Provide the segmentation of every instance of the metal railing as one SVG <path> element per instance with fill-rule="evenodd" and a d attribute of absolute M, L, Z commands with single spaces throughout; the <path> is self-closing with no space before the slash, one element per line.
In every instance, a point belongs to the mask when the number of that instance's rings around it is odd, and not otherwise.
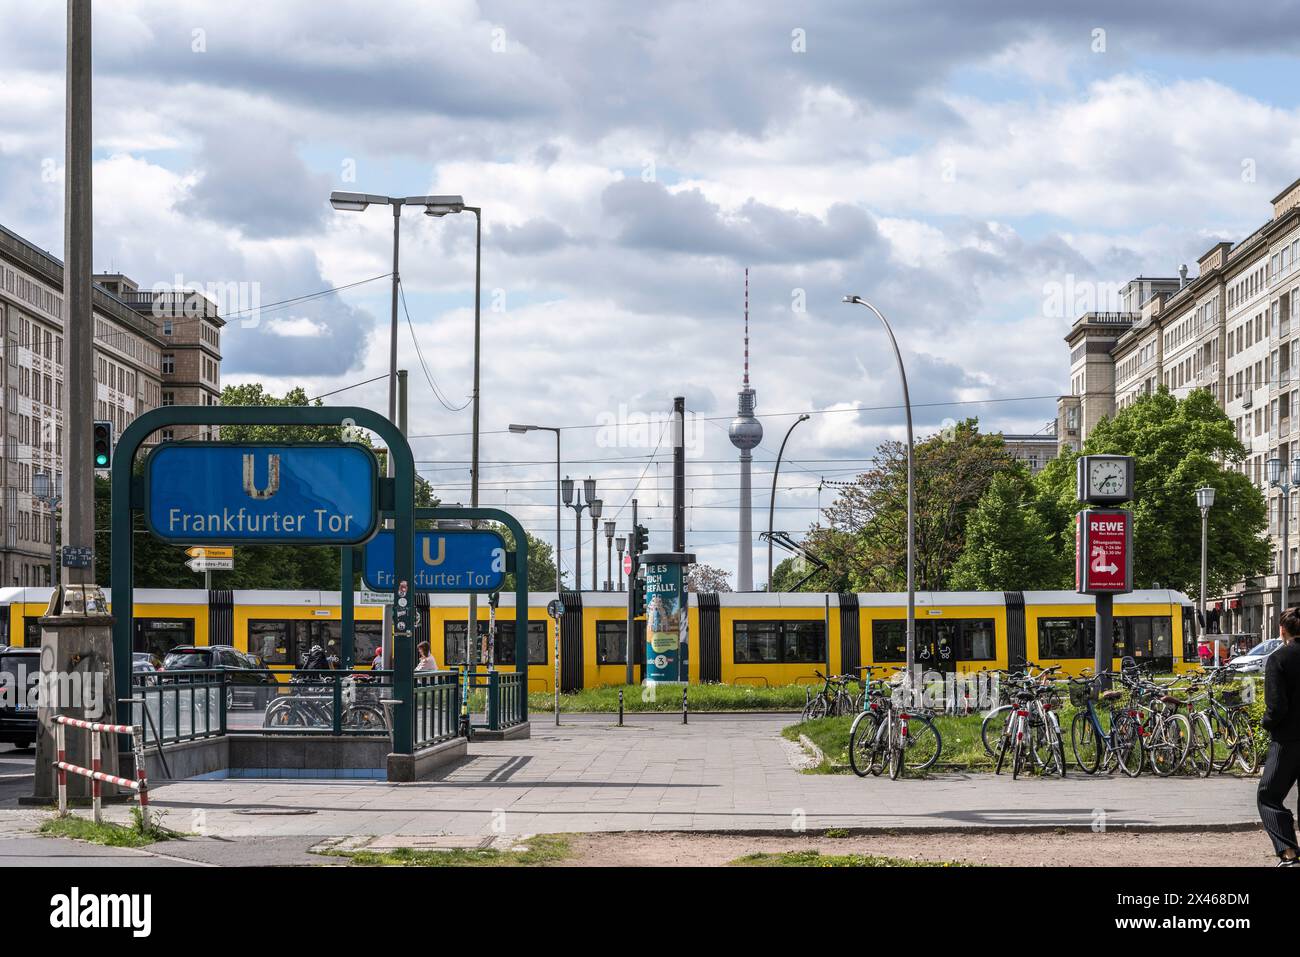
<path fill-rule="evenodd" d="M 415 728 L 413 741 L 416 750 L 456 738 L 458 731 L 458 715 L 460 699 L 460 685 L 458 672 L 426 672 L 416 674 L 414 678 L 414 708 Z"/>
<path fill-rule="evenodd" d="M 130 704 L 129 723 L 143 726 L 146 742 L 166 744 L 175 743 L 222 735 L 226 730 L 226 688 L 221 669 L 150 673 L 136 673 L 133 677 L 133 700 Z"/>
<path fill-rule="evenodd" d="M 493 670 L 482 674 L 471 674 L 471 688 L 486 687 L 486 729 L 494 731 L 502 730 L 523 723 L 525 686 L 523 673 L 504 673 Z"/>

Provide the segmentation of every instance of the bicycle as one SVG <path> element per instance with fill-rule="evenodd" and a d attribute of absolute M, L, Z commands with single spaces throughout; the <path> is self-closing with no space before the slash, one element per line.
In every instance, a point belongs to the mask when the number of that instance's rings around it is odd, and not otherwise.
<path fill-rule="evenodd" d="M 889 704 L 889 686 L 885 677 L 873 678 L 873 672 L 880 671 L 884 675 L 892 674 L 899 669 L 876 666 L 862 666 L 858 670 L 866 673 L 865 677 L 857 679 L 862 686 L 861 709 L 850 727 L 848 748 L 851 768 L 861 778 L 870 773 L 879 774 L 880 768 L 872 769 L 875 758 L 875 742 L 879 725 Z"/>
<path fill-rule="evenodd" d="M 1139 677 L 1130 678 L 1135 707 L 1139 712 L 1139 732 L 1143 737 L 1149 766 L 1157 776 L 1166 777 L 1176 773 L 1183 765 L 1190 747 L 1191 727 L 1186 717 L 1177 712 L 1186 702 L 1168 693 L 1168 688 Z"/>
<path fill-rule="evenodd" d="M 329 727 L 333 725 L 334 699 L 332 688 L 321 688 L 322 679 L 296 672 L 290 679 L 290 694 L 277 698 L 265 708 L 263 726 L 268 728 L 283 727 Z M 347 730 L 364 731 L 378 734 L 387 732 L 387 723 L 381 710 L 371 706 L 356 703 L 356 682 L 354 677 L 348 676 L 341 679 L 340 701 L 344 707 L 340 726 Z"/>
<path fill-rule="evenodd" d="M 1071 743 L 1076 765 L 1084 774 L 1093 775 L 1103 768 L 1109 773 L 1117 767 L 1128 777 L 1138 777 L 1146 760 L 1137 711 L 1124 703 L 1125 691 L 1115 689 L 1098 692 L 1091 677 L 1068 678 L 1069 698 L 1077 710 L 1071 723 Z M 1109 704 L 1110 727 L 1103 726 L 1097 705 L 1098 701 Z"/>
<path fill-rule="evenodd" d="M 1063 740 L 1053 701 L 1056 697 L 1054 687 L 1045 684 L 1025 683 L 1013 691 L 1011 708 L 1001 734 L 995 757 L 995 774 L 1000 774 L 1009 748 L 1012 753 L 1012 767 L 1013 781 L 1031 762 L 1045 772 L 1051 765 L 1062 778 L 1066 773 Z"/>
<path fill-rule="evenodd" d="M 847 675 L 827 676 L 815 669 L 814 674 L 824 682 L 824 687 L 806 701 L 802 714 L 802 720 L 806 721 L 831 716 L 854 714 L 858 707 L 858 699 L 846 689 L 849 682 L 857 682 L 857 678 Z"/>
<path fill-rule="evenodd" d="M 1215 771 L 1225 773 L 1235 762 L 1245 774 L 1253 774 L 1259 767 L 1259 748 L 1254 727 L 1240 688 L 1224 688 L 1216 698 L 1214 688 L 1226 684 L 1237 676 L 1224 666 L 1206 670 L 1203 676 L 1197 680 L 1197 685 L 1204 688 L 1204 697 L 1195 700 L 1204 704 L 1197 711 L 1209 725 L 1211 737 L 1211 759 Z"/>
<path fill-rule="evenodd" d="M 1022 670 L 996 670 L 987 673 L 1001 675 L 1005 683 L 1002 689 L 1007 702 L 990 709 L 981 724 L 981 741 L 987 755 L 991 758 L 996 758 L 995 742 L 999 741 L 1005 732 L 1013 707 L 1010 699 L 1013 692 L 1022 686 L 1045 682 L 1060 669 L 1059 665 L 1046 668 L 1031 662 L 1025 662 Z M 1053 698 L 1053 707 L 1059 708 L 1059 702 Z M 1032 674 L 1032 668 L 1039 668 L 1038 674 Z"/>
<path fill-rule="evenodd" d="M 884 681 L 870 686 L 865 696 L 869 698 L 868 706 L 855 721 L 850 733 L 850 762 L 858 776 L 865 776 L 857 761 L 871 774 L 878 775 L 887 767 L 891 780 L 896 780 L 906 771 L 917 773 L 926 771 L 936 763 L 942 751 L 942 738 L 933 721 L 933 711 L 923 708 L 913 709 L 893 700 L 893 694 L 886 694 Z M 874 733 L 867 735 L 867 729 L 874 729 Z"/>

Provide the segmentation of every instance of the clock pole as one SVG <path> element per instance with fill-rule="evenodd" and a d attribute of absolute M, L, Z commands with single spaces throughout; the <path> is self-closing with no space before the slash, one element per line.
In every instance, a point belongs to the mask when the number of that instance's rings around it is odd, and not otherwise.
<path fill-rule="evenodd" d="M 1076 529 L 1076 591 L 1094 596 L 1095 608 L 1094 637 L 1094 684 L 1100 691 L 1108 688 L 1114 653 L 1113 597 L 1115 593 L 1126 593 L 1132 589 L 1132 512 L 1086 509 L 1080 513 Z M 1135 466 L 1133 457 L 1114 455 L 1084 455 L 1077 460 L 1077 500 L 1086 505 L 1116 506 L 1134 499 Z M 1110 517 L 1122 519 L 1117 530 L 1114 522 L 1098 521 L 1095 534 L 1091 524 L 1094 516 L 1100 519 Z M 1110 541 L 1094 540 L 1094 534 L 1112 536 Z M 1112 538 L 1119 531 L 1119 541 Z"/>

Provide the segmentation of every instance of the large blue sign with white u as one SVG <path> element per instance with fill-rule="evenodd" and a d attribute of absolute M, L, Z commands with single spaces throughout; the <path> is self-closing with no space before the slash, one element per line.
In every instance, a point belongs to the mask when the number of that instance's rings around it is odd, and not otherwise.
<path fill-rule="evenodd" d="M 412 585 L 417 592 L 492 592 L 502 589 L 507 571 L 507 554 L 504 539 L 499 533 L 489 530 L 440 530 L 436 531 L 417 531 L 415 535 L 415 563 Z M 395 587 L 394 562 L 395 557 L 393 533 L 383 529 L 366 545 L 363 577 L 367 586 L 378 591 L 391 591 Z"/>
<path fill-rule="evenodd" d="M 188 544 L 245 542 L 352 545 L 366 542 L 377 529 L 377 462 L 371 450 L 356 444 L 318 444 L 302 445 L 181 443 L 160 444 L 149 456 L 146 473 L 146 520 L 152 532 L 165 540 Z"/>

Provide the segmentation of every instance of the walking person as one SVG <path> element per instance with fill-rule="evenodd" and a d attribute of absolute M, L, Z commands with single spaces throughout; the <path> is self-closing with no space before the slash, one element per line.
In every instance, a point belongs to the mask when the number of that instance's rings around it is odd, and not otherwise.
<path fill-rule="evenodd" d="M 431 648 L 429 642 L 420 642 L 417 647 L 419 658 L 415 670 L 418 671 L 437 671 L 437 664 L 435 659 L 431 652 Z"/>
<path fill-rule="evenodd" d="M 1272 738 L 1258 788 L 1258 807 L 1262 822 L 1279 858 L 1279 866 L 1296 867 L 1300 852 L 1293 814 L 1286 804 L 1287 797 L 1300 779 L 1300 641 L 1300 606 L 1286 609 L 1281 617 L 1279 633 L 1284 645 L 1268 657 L 1265 672 L 1265 713 L 1261 723 Z"/>

